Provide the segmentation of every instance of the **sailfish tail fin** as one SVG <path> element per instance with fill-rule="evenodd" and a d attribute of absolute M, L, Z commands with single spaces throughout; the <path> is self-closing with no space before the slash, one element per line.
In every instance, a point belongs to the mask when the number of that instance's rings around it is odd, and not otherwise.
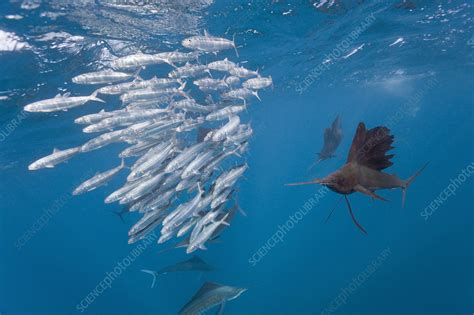
<path fill-rule="evenodd" d="M 406 190 L 415 179 L 419 176 L 429 163 L 430 162 L 428 162 L 414 174 L 406 180 L 402 188 L 402 206 L 403 208 L 405 204 L 406 194 Z"/>
<path fill-rule="evenodd" d="M 142 271 L 141 269 L 142 272 L 147 273 L 151 275 L 152 275 L 153 279 L 152 281 L 151 288 L 153 288 L 155 284 L 156 280 L 156 278 L 158 274 L 156 271 L 148 270 L 143 269 Z"/>

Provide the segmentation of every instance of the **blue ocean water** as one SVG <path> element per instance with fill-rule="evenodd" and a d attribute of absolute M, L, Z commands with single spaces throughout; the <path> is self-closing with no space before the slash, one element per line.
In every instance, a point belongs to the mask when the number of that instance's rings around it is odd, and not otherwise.
<path fill-rule="evenodd" d="M 13 0 L 0 3 L 0 314 L 80 314 L 79 303 L 139 245 L 127 245 L 127 231 L 138 218 L 130 214 L 123 223 L 113 212 L 121 210 L 116 204 L 105 205 L 102 199 L 121 184 L 123 177 L 86 195 L 71 197 L 72 189 L 96 172 L 116 166 L 116 155 L 124 147 L 118 145 L 77 157 L 54 168 L 31 172 L 26 168 L 32 161 L 50 153 L 54 147 L 65 148 L 79 145 L 89 139 L 73 121 L 78 116 L 99 110 L 102 104 L 90 104 L 78 109 L 51 114 L 25 114 L 21 107 L 34 101 L 49 98 L 71 87 L 70 77 L 99 68 L 110 57 L 140 51 L 163 51 L 177 49 L 182 38 L 208 30 L 213 36 L 235 37 L 240 57 L 229 51 L 221 54 L 273 78 L 274 87 L 261 92 L 262 102 L 253 102 L 245 116 L 255 129 L 246 158 L 249 169 L 239 184 L 238 201 L 247 216 L 238 214 L 218 243 L 197 254 L 218 269 L 214 272 L 169 274 L 158 278 L 156 287 L 150 290 L 150 279 L 140 269 L 157 269 L 189 258 L 182 249 L 157 253 L 170 245 L 151 244 L 82 312 L 86 314 L 176 314 L 205 281 L 249 288 L 241 297 L 227 303 L 223 314 L 470 314 L 474 311 L 473 268 L 473 125 L 473 10 L 471 1 L 215 1 L 145 1 Z M 374 201 L 357 193 L 349 196 L 354 212 L 369 234 L 363 235 L 353 224 L 341 196 L 314 186 L 286 187 L 286 183 L 322 177 L 343 165 L 357 124 L 362 121 L 370 128 L 382 125 L 389 126 L 395 138 L 394 165 L 386 171 L 407 178 L 428 161 L 429 165 L 408 190 L 405 208 L 401 207 L 401 191 L 380 191 L 390 202 Z M 341 118 L 344 137 L 335 157 L 307 171 L 322 146 L 323 132 L 339 114 Z M 44 211 L 54 214 L 37 229 Z M 90 88 L 74 87 L 75 92 L 89 94 Z M 338 205 L 328 223 L 324 223 L 333 206 Z M 119 105 L 109 102 L 108 109 Z"/>

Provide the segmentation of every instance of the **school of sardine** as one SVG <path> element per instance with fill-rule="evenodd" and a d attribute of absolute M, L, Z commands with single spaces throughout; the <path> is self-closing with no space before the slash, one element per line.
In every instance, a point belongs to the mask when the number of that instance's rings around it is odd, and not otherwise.
<path fill-rule="evenodd" d="M 68 93 L 49 99 L 35 102 L 24 107 L 27 112 L 44 112 L 65 111 L 92 101 L 105 103 L 100 96 L 117 95 L 122 103 L 122 107 L 112 111 L 103 110 L 77 118 L 74 122 L 84 126 L 83 132 L 91 134 L 92 138 L 81 146 L 62 150 L 54 149 L 53 153 L 30 164 L 29 169 L 51 168 L 78 154 L 88 152 L 119 142 L 129 144 L 119 155 L 120 160 L 114 168 L 97 174 L 80 185 L 73 191 L 74 195 L 91 191 L 105 184 L 122 171 L 130 171 L 123 185 L 105 198 L 105 203 L 115 202 L 125 206 L 128 212 L 142 213 L 142 217 L 129 231 L 129 243 L 138 242 L 159 226 L 161 233 L 158 243 L 163 243 L 175 237 L 183 237 L 176 247 L 186 247 L 187 254 L 206 247 L 206 243 L 212 242 L 229 223 L 237 206 L 235 202 L 236 184 L 248 167 L 246 163 L 225 168 L 222 164 L 233 156 L 240 158 L 246 150 L 253 131 L 249 123 L 243 123 L 238 115 L 247 110 L 251 98 L 255 97 L 259 99 L 258 90 L 273 86 L 272 77 L 262 77 L 258 72 L 243 67 L 227 59 L 218 60 L 217 54 L 223 50 L 234 49 L 238 57 L 235 41 L 204 34 L 200 36 L 194 36 L 184 39 L 181 44 L 191 52 L 174 51 L 152 54 L 138 53 L 113 60 L 109 69 L 81 74 L 71 79 L 73 83 L 83 85 L 104 85 L 88 96 L 72 96 Z M 145 66 L 160 65 L 171 68 L 166 77 L 141 78 L 140 72 Z M 214 61 L 204 64 L 199 63 L 199 58 L 205 56 L 216 56 Z M 194 93 L 201 97 L 193 98 Z"/>

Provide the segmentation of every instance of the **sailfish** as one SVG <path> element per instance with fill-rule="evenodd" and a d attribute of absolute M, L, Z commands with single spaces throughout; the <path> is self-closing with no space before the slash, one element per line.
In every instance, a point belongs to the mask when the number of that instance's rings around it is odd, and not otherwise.
<path fill-rule="evenodd" d="M 390 130 L 386 127 L 380 126 L 367 130 L 364 123 L 360 121 L 352 142 L 346 162 L 341 168 L 321 179 L 316 179 L 306 182 L 286 184 L 290 186 L 316 184 L 327 186 L 331 190 L 344 196 L 347 206 L 353 222 L 363 233 L 367 234 L 363 226 L 358 223 L 355 217 L 348 199 L 348 195 L 358 192 L 383 201 L 388 201 L 376 193 L 376 190 L 402 188 L 402 206 L 404 206 L 405 200 L 406 190 L 414 180 L 424 169 L 428 163 L 406 180 L 402 180 L 396 175 L 383 172 L 383 170 L 393 165 L 392 159 L 394 155 L 386 153 L 394 148 L 392 144 L 394 140 L 394 136 L 390 134 Z"/>
<path fill-rule="evenodd" d="M 309 169 L 312 169 L 315 165 L 324 160 L 329 159 L 336 156 L 334 154 L 337 149 L 341 141 L 343 136 L 342 132 L 341 123 L 339 116 L 337 116 L 330 127 L 325 129 L 324 134 L 324 144 L 322 149 L 320 153 L 318 153 L 319 158 L 311 165 Z"/>

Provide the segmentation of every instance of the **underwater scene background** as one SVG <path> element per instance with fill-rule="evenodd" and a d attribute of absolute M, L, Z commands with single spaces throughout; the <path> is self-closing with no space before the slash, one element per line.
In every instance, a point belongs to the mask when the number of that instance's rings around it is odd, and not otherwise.
<path fill-rule="evenodd" d="M 473 53 L 474 49 L 473 10 L 471 1 L 336 1 L 214 1 L 13 0 L 0 2 L 0 314 L 176 314 L 206 281 L 249 289 L 236 299 L 226 303 L 223 314 L 473 314 L 473 224 L 474 164 L 473 145 Z M 73 86 L 71 78 L 82 73 L 99 70 L 116 57 L 143 51 L 149 53 L 182 50 L 182 39 L 205 32 L 231 40 L 234 35 L 239 57 L 230 49 L 218 54 L 272 79 L 274 86 L 258 92 L 262 102 L 254 99 L 240 118 L 251 123 L 254 132 L 243 160 L 250 166 L 238 184 L 236 200 L 246 216 L 239 212 L 216 243 L 196 254 L 216 269 L 210 272 L 169 273 L 157 277 L 155 288 L 150 288 L 151 277 L 139 270 L 156 270 L 190 258 L 182 248 L 160 252 L 173 244 L 142 241 L 129 246 L 127 232 L 139 217 L 135 212 L 121 219 L 113 213 L 123 209 L 117 204 L 104 204 L 103 200 L 127 178 L 122 173 L 107 185 L 82 196 L 71 196 L 73 189 L 97 172 L 118 166 L 117 154 L 126 147 L 121 143 L 77 157 L 52 169 L 28 171 L 28 165 L 54 149 L 78 146 L 91 139 L 73 119 L 106 108 L 110 110 L 120 108 L 120 102 L 92 103 L 67 111 L 46 114 L 23 112 L 24 105 L 68 91 L 89 96 L 91 87 Z M 363 121 L 368 128 L 386 125 L 394 136 L 393 165 L 385 171 L 406 179 L 427 162 L 430 164 L 408 189 L 406 203 L 402 208 L 400 189 L 379 192 L 389 203 L 358 194 L 348 196 L 358 220 L 368 232 L 366 236 L 355 227 L 340 196 L 318 185 L 289 187 L 284 184 L 324 177 L 344 164 L 358 123 Z M 324 131 L 338 115 L 341 120 L 343 137 L 335 157 L 310 168 L 322 146 Z M 80 308 L 81 304 L 111 272 L 114 280 Z"/>

